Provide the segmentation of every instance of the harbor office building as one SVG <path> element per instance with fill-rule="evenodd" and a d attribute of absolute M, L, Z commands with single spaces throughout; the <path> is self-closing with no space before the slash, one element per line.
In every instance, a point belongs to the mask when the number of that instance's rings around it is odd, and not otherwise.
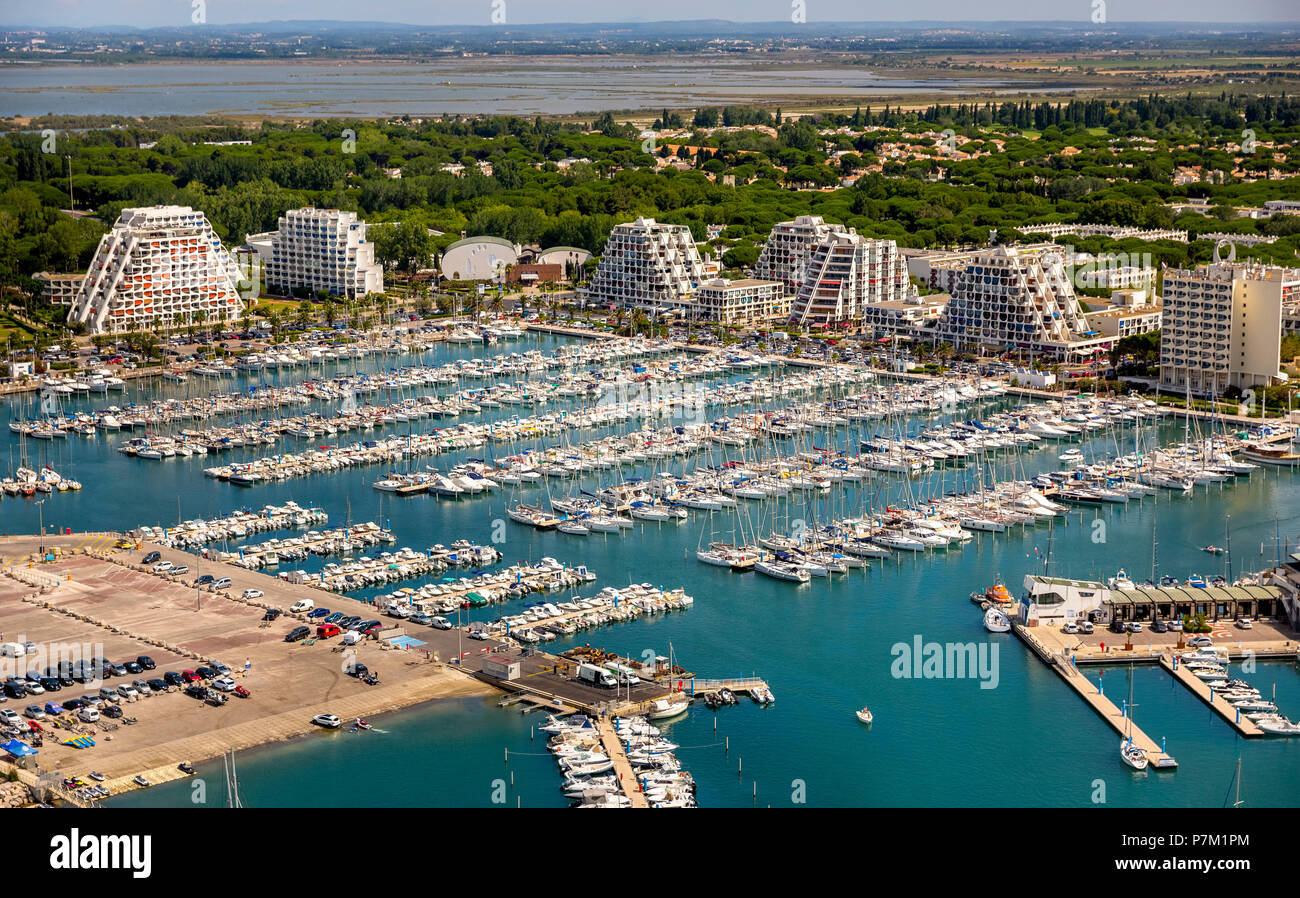
<path fill-rule="evenodd" d="M 1220 586 L 1192 587 L 1184 585 L 1148 586 L 1141 588 L 1114 588 L 1103 582 L 1025 575 L 1024 593 L 1019 610 L 1021 621 L 1027 626 L 1059 626 L 1070 621 L 1088 620 L 1096 624 L 1107 625 L 1113 622 L 1147 622 L 1158 620 L 1191 619 L 1202 613 L 1210 621 L 1244 618 L 1272 618 L 1288 612 L 1283 600 L 1283 590 L 1274 585 Z"/>

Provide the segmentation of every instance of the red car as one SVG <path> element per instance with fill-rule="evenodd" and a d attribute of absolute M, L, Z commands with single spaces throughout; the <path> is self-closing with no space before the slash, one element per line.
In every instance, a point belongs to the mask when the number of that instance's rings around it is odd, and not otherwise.
<path fill-rule="evenodd" d="M 194 670 L 186 670 L 182 672 L 182 679 L 188 683 L 193 683 L 201 680 L 201 678 Z"/>
<path fill-rule="evenodd" d="M 342 631 L 335 623 L 319 625 L 317 631 L 318 638 L 327 638 L 339 635 Z"/>
<path fill-rule="evenodd" d="M 252 693 L 244 686 L 236 686 L 232 693 L 241 698 L 248 698 Z"/>

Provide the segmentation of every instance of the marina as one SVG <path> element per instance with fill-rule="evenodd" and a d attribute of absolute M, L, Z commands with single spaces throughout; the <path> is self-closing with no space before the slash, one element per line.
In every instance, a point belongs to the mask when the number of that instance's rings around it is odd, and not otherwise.
<path fill-rule="evenodd" d="M 356 410 L 413 408 L 412 402 L 471 402 L 449 415 L 378 424 L 395 431 L 343 447 L 300 414 L 276 439 L 330 440 L 331 447 L 256 458 L 266 443 L 223 449 L 225 476 L 201 476 L 213 460 L 195 452 L 147 466 L 116 450 L 118 437 L 39 441 L 59 471 L 73 471 L 88 487 L 44 508 L 47 535 L 0 547 L 11 588 L 91 620 L 29 603 L 0 630 L 37 639 L 67 636 L 45 618 L 107 634 L 106 655 L 157 653 L 160 669 L 226 660 L 253 696 L 213 707 L 183 695 L 149 697 L 129 707 L 141 722 L 88 749 L 42 746 L 42 759 L 70 775 L 104 772 L 115 796 L 149 781 L 139 799 L 165 803 L 186 781 L 164 770 L 293 737 L 260 755 L 271 759 L 339 740 L 344 752 L 406 752 L 393 733 L 422 733 L 423 745 L 448 744 L 425 721 L 473 719 L 472 753 L 501 765 L 502 744 L 511 752 L 511 804 L 747 805 L 799 773 L 793 758 L 792 714 L 827 746 L 810 782 L 869 759 L 888 773 L 913 780 L 906 794 L 883 782 L 858 784 L 819 803 L 945 803 L 948 788 L 971 788 L 966 760 L 936 766 L 933 753 L 960 725 L 990 745 L 1014 731 L 1053 766 L 1123 768 L 1114 745 L 1129 739 L 1154 769 L 1178 774 L 1114 784 L 1115 801 L 1208 803 L 1238 739 L 1249 740 L 1255 777 L 1281 777 L 1299 740 L 1285 738 L 1287 714 L 1300 710 L 1295 633 L 1278 621 L 1282 606 L 1250 607 L 1256 628 L 1213 637 L 1239 664 L 1248 650 L 1259 660 L 1261 713 L 1277 739 L 1220 694 L 1202 726 L 1203 679 L 1169 691 L 1174 643 L 1147 631 L 1135 638 L 1081 637 L 1043 626 L 988 633 L 964 599 L 998 577 L 1040 571 L 1049 552 L 1054 572 L 1103 582 L 1120 568 L 1151 571 L 1152 605 L 1139 593 L 1116 605 L 1132 616 L 1185 601 L 1160 577 L 1201 571 L 1207 596 L 1295 552 L 1292 472 L 1249 459 L 1290 434 L 1172 418 L 1131 397 L 1026 397 L 979 378 L 911 380 L 845 366 L 798 366 L 719 352 L 688 374 L 684 346 L 642 355 L 648 371 L 635 373 L 610 354 L 612 384 L 658 370 L 663 385 L 606 402 L 565 377 L 597 362 L 575 354 L 572 369 L 547 366 L 570 346 L 617 346 L 535 334 L 545 377 L 514 370 L 498 378 L 510 389 L 575 390 L 538 408 L 443 377 L 447 365 L 501 357 L 490 344 L 442 340 L 403 361 L 397 394 Z M 891 677 L 889 648 L 914 632 L 943 641 L 1001 646 L 998 688 Z M 605 733 L 576 749 L 609 758 L 557 774 L 554 751 L 534 760 L 530 731 L 547 713 L 564 722 L 586 714 Z M 328 701 L 313 700 L 312 665 L 337 669 L 344 635 L 317 636 L 350 617 L 376 622 L 357 647 L 366 667 L 383 671 L 373 685 L 342 673 Z M 247 616 L 230 632 L 180 618 L 202 576 L 201 613 Z M 241 789 L 255 796 L 278 777 L 256 754 L 240 760 Z M 36 533 L 41 525 L 32 503 L 4 502 L 11 529 Z M 1016 783 L 978 800 L 1040 803 L 1036 787 Z M 1048 707 L 1069 741 L 1034 732 L 1031 708 Z M 482 803 L 446 781 L 423 788 L 431 801 Z M 813 659 L 807 645 L 829 626 L 846 640 Z M 151 550 L 188 573 L 170 576 L 140 562 Z M 675 746 L 676 769 L 659 769 L 652 739 Z M 921 720 L 912 709 L 935 700 L 951 724 Z M 1109 678 L 1131 677 L 1136 720 Z M 183 391 L 197 379 L 239 381 L 238 369 L 157 387 Z M 346 724 L 325 733 L 309 721 L 326 711 Z M 612 687 L 580 680 L 582 667 L 604 669 Z M 132 609 L 132 596 L 158 594 L 156 610 Z M 185 710 L 163 725 L 153 710 L 175 703 Z M 284 366 L 283 377 L 341 360 L 337 360 Z M 609 789 L 615 764 L 634 787 Z M 10 429 L 13 452 L 38 441 Z M 278 642 L 296 626 L 310 630 L 301 643 Z M 61 403 L 90 405 L 96 394 L 75 392 Z M 210 730 L 211 715 L 231 715 L 232 725 Z M 865 727 L 854 715 L 867 703 L 874 719 Z M 140 439 L 192 442 L 179 432 Z M 924 741 L 916 759 L 899 746 Z M 357 717 L 375 729 L 348 732 Z"/>

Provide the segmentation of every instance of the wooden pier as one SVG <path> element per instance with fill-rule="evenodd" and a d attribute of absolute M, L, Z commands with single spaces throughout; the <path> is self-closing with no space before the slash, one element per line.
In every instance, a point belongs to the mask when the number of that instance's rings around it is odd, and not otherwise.
<path fill-rule="evenodd" d="M 1243 737 L 1256 737 L 1266 735 L 1264 731 L 1221 696 L 1215 692 L 1190 670 L 1180 663 L 1175 667 L 1173 657 L 1162 655 L 1159 662 L 1161 667 L 1220 715 L 1226 721 Z"/>
<path fill-rule="evenodd" d="M 1131 737 L 1133 743 L 1145 751 L 1151 768 L 1169 770 L 1178 768 L 1176 760 L 1164 751 L 1160 745 L 1143 731 L 1132 724 L 1130 719 L 1090 680 L 1076 669 L 1067 658 L 1060 654 L 1053 654 L 1029 629 L 1015 622 L 1012 629 L 1039 657 L 1061 676 L 1092 709 L 1122 737 Z"/>
<path fill-rule="evenodd" d="M 629 799 L 633 808 L 649 808 L 648 803 L 640 788 L 640 784 L 628 758 L 621 740 L 618 736 L 610 719 L 606 717 L 598 717 L 596 721 L 596 727 L 601 739 L 602 746 L 614 765 L 613 769 L 617 773 L 620 786 Z"/>

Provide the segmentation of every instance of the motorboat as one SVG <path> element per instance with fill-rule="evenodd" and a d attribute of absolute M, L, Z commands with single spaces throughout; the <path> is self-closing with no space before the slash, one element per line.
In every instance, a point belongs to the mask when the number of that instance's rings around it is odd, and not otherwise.
<path fill-rule="evenodd" d="M 647 717 L 651 720 L 663 720 L 677 717 L 686 712 L 690 703 L 690 699 L 685 697 L 675 697 L 667 699 L 659 699 L 653 702 L 647 713 Z"/>
<path fill-rule="evenodd" d="M 859 721 L 865 724 L 871 724 L 873 721 L 873 714 L 866 706 L 861 709 L 856 711 L 855 714 Z"/>

